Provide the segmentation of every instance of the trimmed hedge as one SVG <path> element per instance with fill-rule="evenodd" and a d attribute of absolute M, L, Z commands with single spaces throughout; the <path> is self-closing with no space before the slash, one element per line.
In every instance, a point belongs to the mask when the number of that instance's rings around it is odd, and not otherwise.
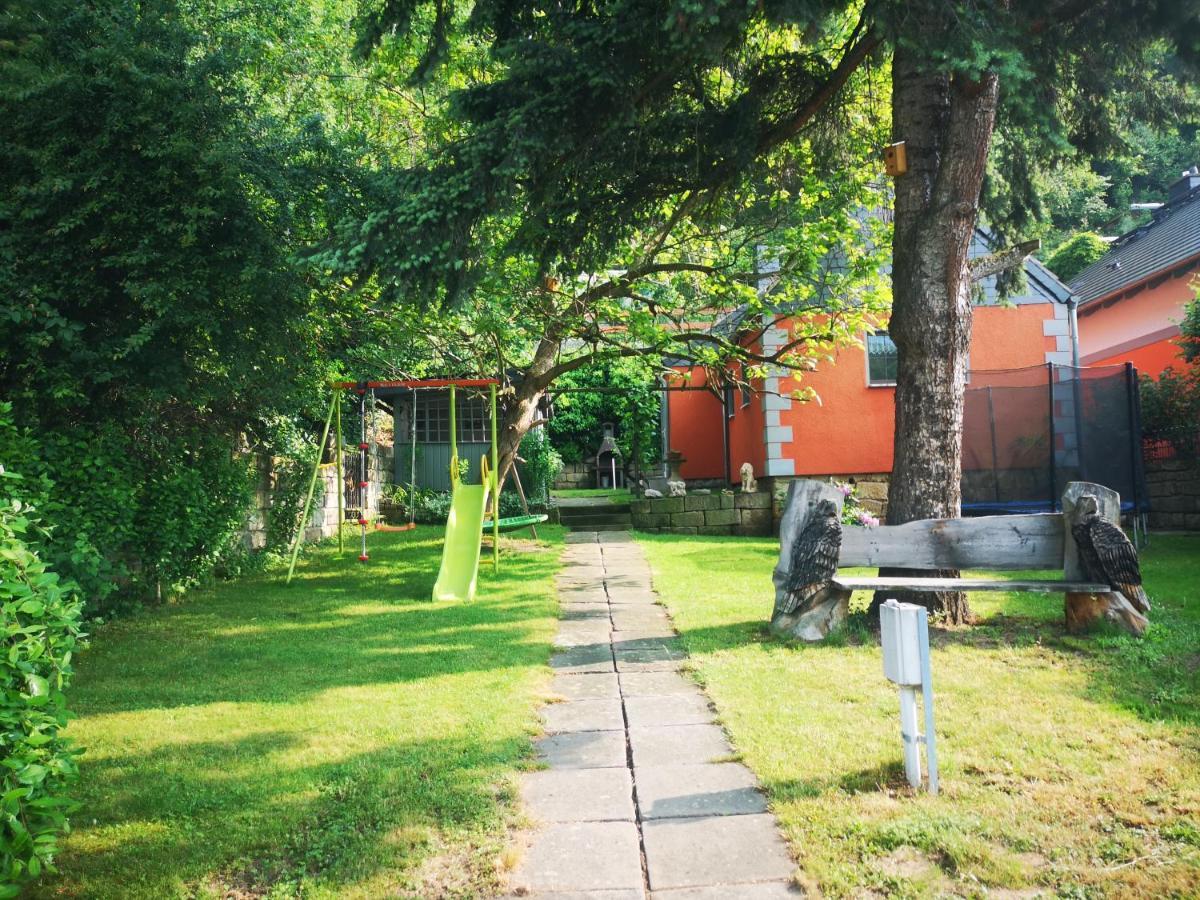
<path fill-rule="evenodd" d="M 64 693 L 72 677 L 72 656 L 82 645 L 81 619 L 83 604 L 76 586 L 50 570 L 35 549 L 46 533 L 28 507 L 9 490 L 21 482 L 0 468 L 0 613 L 7 652 L 0 659 L 4 688 L 0 701 L 0 741 L 4 747 L 0 768 L 0 897 L 16 897 L 22 884 L 52 869 L 59 836 L 68 829 L 67 815 L 75 806 L 65 792 L 77 774 L 75 747 L 60 733 L 68 719 Z"/>

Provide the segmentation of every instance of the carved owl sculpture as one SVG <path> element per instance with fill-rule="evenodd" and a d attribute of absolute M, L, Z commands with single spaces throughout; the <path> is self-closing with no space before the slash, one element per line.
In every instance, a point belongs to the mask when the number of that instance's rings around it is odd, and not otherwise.
<path fill-rule="evenodd" d="M 812 515 L 795 537 L 791 549 L 789 573 L 785 587 L 786 593 L 780 612 L 793 613 L 827 586 L 836 573 L 842 536 L 842 528 L 836 504 L 829 500 L 822 500 L 816 506 Z"/>
<path fill-rule="evenodd" d="M 1072 534 L 1078 548 L 1082 566 L 1088 578 L 1109 584 L 1120 593 L 1140 612 L 1145 613 L 1151 607 L 1143 586 L 1136 549 L 1121 529 L 1100 517 L 1097 499 L 1090 495 L 1083 495 L 1078 502 L 1079 518 L 1072 528 Z"/>

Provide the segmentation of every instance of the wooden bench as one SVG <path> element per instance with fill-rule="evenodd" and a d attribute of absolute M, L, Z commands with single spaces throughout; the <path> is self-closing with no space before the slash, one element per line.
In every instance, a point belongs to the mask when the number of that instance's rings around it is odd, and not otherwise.
<path fill-rule="evenodd" d="M 820 640 L 846 619 L 851 592 L 862 590 L 883 592 L 1023 591 L 1066 594 L 1065 611 L 1068 629 L 1082 630 L 1105 617 L 1140 635 L 1147 620 L 1109 585 L 1085 578 L 1070 529 L 1078 499 L 1086 494 L 1097 498 L 1102 517 L 1119 523 L 1119 494 L 1098 484 L 1070 482 L 1062 498 L 1063 513 L 920 520 L 896 526 L 843 527 L 837 568 L 862 567 L 912 569 L 913 575 L 864 577 L 838 574 L 824 588 L 793 611 L 784 612 L 793 543 L 822 500 L 832 501 L 840 512 L 843 494 L 829 483 L 797 479 L 790 486 L 780 530 L 782 554 L 774 573 L 776 601 L 772 624 L 777 629 L 806 640 Z M 1061 579 L 1024 579 L 935 577 L 938 570 L 1026 571 L 1060 569 Z"/>

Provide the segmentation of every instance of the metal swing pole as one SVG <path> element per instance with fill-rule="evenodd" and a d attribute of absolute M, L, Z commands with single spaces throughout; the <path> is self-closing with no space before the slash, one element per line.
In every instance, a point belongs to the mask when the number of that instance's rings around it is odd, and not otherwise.
<path fill-rule="evenodd" d="M 415 526 L 415 506 L 416 502 L 415 493 L 415 475 L 416 465 L 415 460 L 417 444 L 416 429 L 417 414 L 416 407 L 418 394 L 416 388 L 413 388 L 411 394 L 410 436 L 411 440 L 410 453 L 410 484 L 409 499 L 410 525 Z"/>
<path fill-rule="evenodd" d="M 360 396 L 360 440 L 359 445 L 360 455 L 358 500 L 359 504 L 359 516 L 358 523 L 360 528 L 361 550 L 359 557 L 359 562 L 365 562 L 369 559 L 366 543 L 366 509 L 368 480 L 367 475 L 368 460 L 367 425 L 367 389 L 364 382 L 357 390 Z"/>
<path fill-rule="evenodd" d="M 345 515 L 344 501 L 345 497 L 343 459 L 343 435 L 342 428 L 341 407 L 339 391 L 335 389 L 334 395 L 335 399 L 336 435 L 336 474 L 337 480 L 336 489 L 338 504 L 337 532 L 338 536 L 338 556 L 344 555 L 344 537 L 343 530 Z"/>
<path fill-rule="evenodd" d="M 293 539 L 287 576 L 285 583 L 289 583 L 292 579 L 301 541 L 302 541 L 316 484 L 320 469 L 322 455 L 329 433 L 334 414 L 338 401 L 338 394 L 335 389 L 323 429 L 321 439 L 318 445 L 317 452 L 302 512 L 300 524 Z"/>
<path fill-rule="evenodd" d="M 493 543 L 493 571 L 498 574 L 499 560 L 499 483 L 497 411 L 497 387 L 494 383 L 489 386 L 491 420 L 490 424 L 491 438 L 492 474 L 491 474 L 493 497 L 492 509 Z"/>

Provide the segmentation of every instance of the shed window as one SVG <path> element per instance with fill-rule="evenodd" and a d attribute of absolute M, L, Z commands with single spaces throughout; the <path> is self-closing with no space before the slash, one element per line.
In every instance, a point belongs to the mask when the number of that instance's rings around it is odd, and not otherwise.
<path fill-rule="evenodd" d="M 417 393 L 416 440 L 420 443 L 449 443 L 449 398 L 448 393 L 429 391 Z M 489 400 L 485 397 L 465 396 L 460 393 L 456 398 L 457 440 L 462 443 L 490 443 Z"/>
<path fill-rule="evenodd" d="M 873 385 L 892 385 L 896 384 L 898 360 L 897 348 L 886 332 L 878 331 L 867 336 L 866 341 L 868 369 L 868 384 Z"/>

